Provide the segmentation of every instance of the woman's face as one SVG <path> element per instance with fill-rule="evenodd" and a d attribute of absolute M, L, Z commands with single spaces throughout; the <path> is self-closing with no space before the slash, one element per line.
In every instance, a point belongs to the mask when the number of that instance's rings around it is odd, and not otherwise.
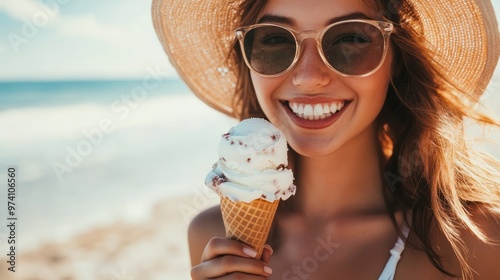
<path fill-rule="evenodd" d="M 374 73 L 366 77 L 343 77 L 334 72 L 324 63 L 319 54 L 314 39 L 305 39 L 302 43 L 302 52 L 299 60 L 291 70 L 279 77 L 263 77 L 251 71 L 251 77 L 259 103 L 263 111 L 270 121 L 284 132 L 291 147 L 300 154 L 307 156 L 323 156 L 333 153 L 357 137 L 370 137 L 376 140 L 376 134 L 373 129 L 374 121 L 381 110 L 385 99 L 390 79 L 392 55 L 390 48 L 382 66 Z M 361 13 L 369 17 L 374 14 L 373 8 L 367 6 L 364 0 L 270 0 L 259 15 L 258 20 L 266 16 L 266 22 L 277 23 L 291 28 L 298 31 L 311 30 L 319 30 L 332 22 L 333 19 L 356 13 Z M 342 108 L 332 116 L 324 119 L 313 120 L 305 119 L 303 115 L 294 113 L 290 107 L 318 107 L 317 105 Z M 269 14 L 277 17 L 267 17 Z"/>

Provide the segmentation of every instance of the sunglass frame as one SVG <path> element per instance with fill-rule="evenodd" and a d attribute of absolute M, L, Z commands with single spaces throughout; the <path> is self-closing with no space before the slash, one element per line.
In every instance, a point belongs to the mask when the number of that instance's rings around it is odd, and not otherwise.
<path fill-rule="evenodd" d="M 391 22 L 365 19 L 352 19 L 350 20 L 338 21 L 319 30 L 311 30 L 297 31 L 289 27 L 273 23 L 263 23 L 237 28 L 235 32 L 236 39 L 239 41 L 242 55 L 246 65 L 250 70 L 259 75 L 265 77 L 276 77 L 284 75 L 293 68 L 299 59 L 302 51 L 302 41 L 308 38 L 315 39 L 317 49 L 323 62 L 333 71 L 339 75 L 346 77 L 365 77 L 371 75 L 379 69 L 385 60 L 390 42 L 390 36 L 394 31 L 394 26 Z M 324 54 L 321 42 L 325 33 L 331 28 L 348 23 L 365 23 L 374 26 L 382 33 L 384 45 L 383 53 L 379 63 L 375 68 L 367 73 L 356 75 L 343 73 L 333 67 L 327 60 Z M 296 47 L 295 56 L 290 66 L 280 73 L 268 75 L 260 73 L 252 68 L 252 67 L 246 56 L 244 39 L 250 30 L 265 26 L 282 28 L 291 33 L 295 40 Z"/>

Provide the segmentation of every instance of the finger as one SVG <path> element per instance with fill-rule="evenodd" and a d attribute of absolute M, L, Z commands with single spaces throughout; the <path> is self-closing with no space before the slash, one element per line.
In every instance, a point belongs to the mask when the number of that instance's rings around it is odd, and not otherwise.
<path fill-rule="evenodd" d="M 224 238 L 214 237 L 209 242 L 205 248 L 204 253 L 203 251 L 201 262 L 204 262 L 215 258 L 221 255 L 232 255 L 249 258 L 253 258 L 258 254 L 255 250 L 241 242 L 233 240 L 228 238 Z"/>
<path fill-rule="evenodd" d="M 261 262 L 262 260 L 265 264 L 269 264 L 270 259 L 273 253 L 273 250 L 271 246 L 267 244 L 264 247 L 264 249 L 261 258 Z"/>
<path fill-rule="evenodd" d="M 253 280 L 265 280 L 269 279 L 267 277 L 251 275 L 243 273 L 234 273 L 227 275 L 216 279 L 219 280 L 232 280 L 236 279 Z"/>
<path fill-rule="evenodd" d="M 225 280 L 243 279 L 246 280 L 265 280 L 269 279 L 267 277 L 252 275 L 247 274 L 243 273 L 233 273 L 216 279 Z"/>
<path fill-rule="evenodd" d="M 251 275 L 263 277 L 268 277 L 272 274 L 272 270 L 263 263 L 262 261 L 251 258 L 231 255 L 224 255 L 202 263 L 192 268 L 191 273 L 192 279 L 198 279 L 217 278 L 229 275 L 240 273 L 247 275 Z M 240 279 L 239 277 L 234 279 Z"/>

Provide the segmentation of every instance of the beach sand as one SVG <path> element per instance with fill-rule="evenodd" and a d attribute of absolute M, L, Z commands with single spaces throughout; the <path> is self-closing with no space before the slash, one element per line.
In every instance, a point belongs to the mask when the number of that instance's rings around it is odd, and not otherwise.
<path fill-rule="evenodd" d="M 202 210 L 218 202 L 216 196 L 210 195 L 197 196 L 191 195 L 166 199 L 153 206 L 149 219 L 140 222 L 130 223 L 118 221 L 80 233 L 67 241 L 46 243 L 33 250 L 20 253 L 17 258 L 15 273 L 9 272 L 5 266 L 7 259 L 1 258 L 0 279 L 9 280 L 56 280 L 142 280 L 171 279 L 180 280 L 189 279 L 190 265 L 187 238 L 187 228 L 192 217 Z"/>

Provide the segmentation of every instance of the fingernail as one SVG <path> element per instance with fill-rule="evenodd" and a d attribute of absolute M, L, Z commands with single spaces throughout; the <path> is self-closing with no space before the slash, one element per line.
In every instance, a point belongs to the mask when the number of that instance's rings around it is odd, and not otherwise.
<path fill-rule="evenodd" d="M 273 270 L 269 267 L 268 266 L 264 266 L 264 271 L 268 274 L 272 274 Z"/>
<path fill-rule="evenodd" d="M 257 252 L 254 250 L 250 248 L 246 247 L 244 247 L 243 250 L 244 254 L 245 254 L 253 258 L 257 256 Z"/>
<path fill-rule="evenodd" d="M 271 246 L 267 244 L 263 247 L 269 250 L 271 255 L 272 255 L 274 251 L 273 250 Z"/>

